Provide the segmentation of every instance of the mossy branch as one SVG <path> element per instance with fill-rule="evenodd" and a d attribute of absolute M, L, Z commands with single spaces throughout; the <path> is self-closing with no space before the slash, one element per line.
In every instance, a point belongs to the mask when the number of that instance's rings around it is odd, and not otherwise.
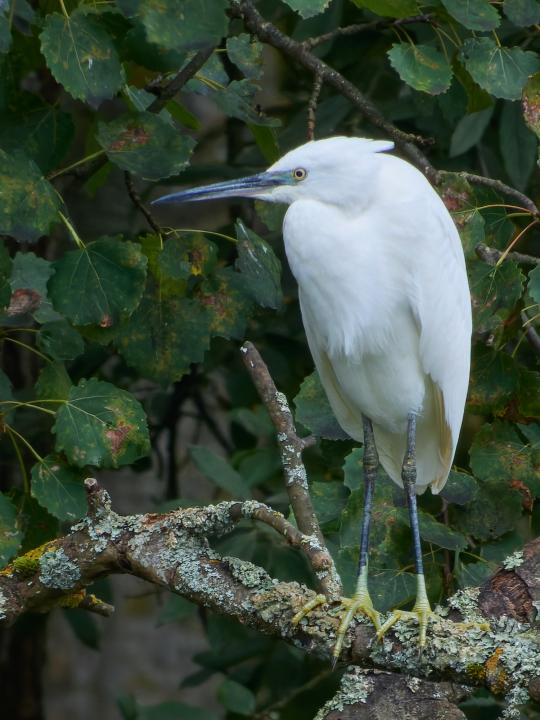
<path fill-rule="evenodd" d="M 88 603 L 83 591 L 96 577 L 117 573 L 128 573 L 175 592 L 200 605 L 220 613 L 330 660 L 339 618 L 339 603 L 316 610 L 297 627 L 291 623 L 293 616 L 314 593 L 303 585 L 273 580 L 264 569 L 233 557 L 221 557 L 210 545 L 207 537 L 218 537 L 230 532 L 241 518 L 253 518 L 272 524 L 289 543 L 301 549 L 311 541 L 278 514 L 259 503 L 230 501 L 211 506 L 183 509 L 168 513 L 121 516 L 112 510 L 109 495 L 93 480 L 86 481 L 89 503 L 89 514 L 65 536 L 16 560 L 0 573 L 0 621 L 8 625 L 26 611 L 43 612 L 79 597 L 81 606 L 97 605 L 103 611 L 100 602 Z M 540 673 L 540 632 L 532 623 L 540 602 L 540 538 L 526 546 L 511 570 L 501 570 L 480 589 L 457 592 L 430 628 L 430 640 L 421 657 L 418 652 L 416 628 L 399 623 L 382 643 L 376 643 L 372 627 L 360 620 L 352 627 L 342 659 L 346 663 L 366 669 L 379 669 L 422 679 L 441 680 L 485 687 L 498 694 L 507 695 L 517 704 L 536 692 Z M 492 628 L 487 632 L 475 627 L 465 628 L 452 620 L 477 621 L 488 616 Z M 453 620 L 443 616 L 450 611 Z"/>

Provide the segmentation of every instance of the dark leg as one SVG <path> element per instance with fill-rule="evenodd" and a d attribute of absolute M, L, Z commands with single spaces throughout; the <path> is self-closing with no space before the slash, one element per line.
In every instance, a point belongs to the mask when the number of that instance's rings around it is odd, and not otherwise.
<path fill-rule="evenodd" d="M 416 416 L 411 413 L 408 418 L 407 433 L 407 447 L 402 469 L 402 479 L 407 501 L 411 530 L 412 534 L 415 560 L 415 569 L 417 580 L 417 594 L 415 604 L 411 612 L 394 610 L 379 632 L 380 637 L 400 619 L 417 619 L 419 626 L 419 644 L 421 648 L 425 645 L 428 619 L 433 615 L 426 592 L 417 508 L 416 491 Z"/>
<path fill-rule="evenodd" d="M 364 481 L 364 504 L 361 534 L 360 554 L 358 566 L 357 579 L 362 575 L 362 571 L 368 566 L 369 538 L 372 506 L 375 483 L 379 462 L 378 454 L 375 444 L 373 430 L 371 421 L 363 415 L 364 451 L 363 461 Z"/>
<path fill-rule="evenodd" d="M 373 606 L 368 587 L 368 563 L 370 523 L 374 489 L 379 462 L 371 420 L 363 415 L 364 449 L 363 465 L 364 475 L 364 504 L 361 534 L 361 540 L 356 589 L 354 595 L 351 599 L 343 599 L 342 602 L 346 609 L 340 624 L 333 652 L 335 664 L 340 654 L 346 632 L 354 616 L 361 613 L 370 619 L 378 632 L 380 628 L 380 616 Z"/>

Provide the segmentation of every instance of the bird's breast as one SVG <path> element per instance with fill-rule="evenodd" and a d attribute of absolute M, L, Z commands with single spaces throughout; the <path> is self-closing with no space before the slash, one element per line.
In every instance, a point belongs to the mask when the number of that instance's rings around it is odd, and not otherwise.
<path fill-rule="evenodd" d="M 286 213 L 283 230 L 286 253 L 292 271 L 298 283 L 303 302 L 316 322 L 319 337 L 329 355 L 343 355 L 357 358 L 361 355 L 385 351 L 399 330 L 402 311 L 408 311 L 406 290 L 407 282 L 406 268 L 398 261 L 402 248 L 394 248 L 390 237 L 380 237 L 376 223 L 367 215 L 355 217 L 342 213 L 340 209 L 314 201 L 303 200 L 293 203 Z"/>

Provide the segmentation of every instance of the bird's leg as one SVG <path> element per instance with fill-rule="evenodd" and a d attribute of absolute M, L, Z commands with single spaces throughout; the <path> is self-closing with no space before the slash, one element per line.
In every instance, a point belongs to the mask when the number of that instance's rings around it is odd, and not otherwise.
<path fill-rule="evenodd" d="M 341 603 L 345 609 L 341 619 L 333 651 L 334 665 L 340 655 L 347 629 L 355 615 L 362 613 L 372 621 L 377 631 L 381 629 L 380 614 L 374 609 L 368 588 L 368 562 L 370 525 L 374 488 L 379 462 L 371 421 L 363 415 L 364 449 L 363 461 L 364 479 L 364 502 L 359 563 L 358 568 L 356 589 L 353 598 L 341 598 Z M 292 621 L 295 625 L 312 610 L 327 601 L 323 595 L 317 595 L 314 599 L 305 605 L 294 617 Z"/>
<path fill-rule="evenodd" d="M 433 615 L 427 595 L 425 583 L 416 500 L 416 454 L 415 450 L 416 438 L 416 416 L 411 413 L 408 418 L 407 437 L 407 449 L 402 468 L 402 479 L 406 495 L 413 541 L 415 560 L 415 569 L 417 580 L 417 592 L 415 604 L 412 611 L 394 610 L 388 619 L 380 629 L 378 633 L 379 639 L 400 619 L 417 619 L 419 626 L 419 644 L 421 648 L 425 646 L 428 621 Z"/>
<path fill-rule="evenodd" d="M 342 603 L 346 609 L 341 619 L 333 651 L 334 663 L 339 658 L 346 632 L 353 617 L 361 612 L 372 621 L 377 631 L 381 630 L 380 614 L 374 609 L 368 587 L 368 563 L 370 527 L 373 496 L 379 461 L 371 420 L 363 415 L 364 452 L 363 459 L 364 483 L 364 501 L 359 561 L 358 565 L 356 589 L 352 598 L 342 598 Z"/>

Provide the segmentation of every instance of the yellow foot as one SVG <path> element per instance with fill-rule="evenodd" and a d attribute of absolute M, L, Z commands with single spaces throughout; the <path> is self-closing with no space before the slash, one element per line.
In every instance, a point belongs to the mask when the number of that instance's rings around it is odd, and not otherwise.
<path fill-rule="evenodd" d="M 431 609 L 429 606 L 414 607 L 412 611 L 394 610 L 389 617 L 378 631 L 377 636 L 380 641 L 388 631 L 396 622 L 404 620 L 406 621 L 413 620 L 418 622 L 419 628 L 419 647 L 422 649 L 426 644 L 427 628 L 428 622 L 436 617 L 435 613 Z"/>
<path fill-rule="evenodd" d="M 378 632 L 381 630 L 380 613 L 374 609 L 369 592 L 365 591 L 354 595 L 352 598 L 340 597 L 340 602 L 343 609 L 334 647 L 333 650 L 333 665 L 335 665 L 338 659 L 342 649 L 347 630 L 353 618 L 358 615 L 362 614 L 369 618 Z M 312 600 L 305 604 L 299 612 L 295 614 L 292 620 L 292 624 L 296 625 L 314 609 L 319 606 L 330 602 L 324 595 L 317 595 Z"/>

